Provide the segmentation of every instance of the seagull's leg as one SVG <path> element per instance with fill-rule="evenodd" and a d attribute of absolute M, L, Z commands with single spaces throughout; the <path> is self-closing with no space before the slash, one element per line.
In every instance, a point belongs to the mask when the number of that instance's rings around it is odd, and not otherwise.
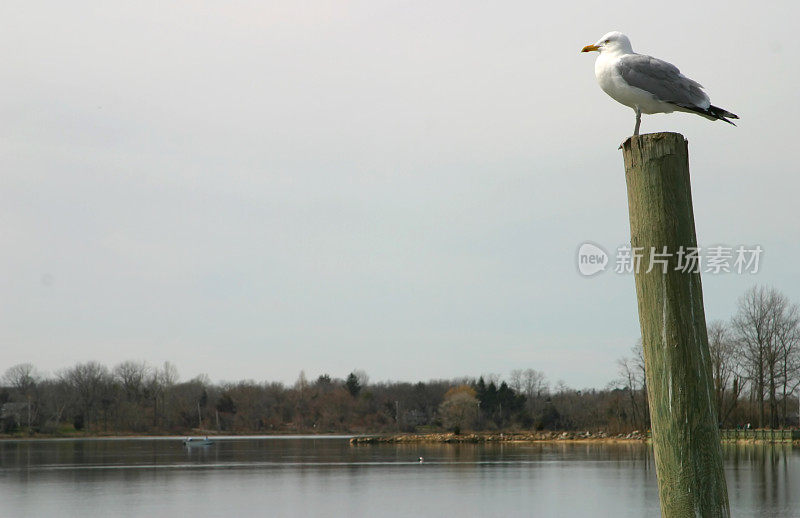
<path fill-rule="evenodd" d="M 639 135 L 639 132 L 641 120 L 641 111 L 638 105 L 635 109 L 636 115 L 636 122 L 634 131 L 633 135 L 635 136 Z"/>

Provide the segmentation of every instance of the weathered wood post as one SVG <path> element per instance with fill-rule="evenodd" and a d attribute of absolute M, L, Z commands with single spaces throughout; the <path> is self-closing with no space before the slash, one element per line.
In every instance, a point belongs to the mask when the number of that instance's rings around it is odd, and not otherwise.
<path fill-rule="evenodd" d="M 682 135 L 675 133 L 657 133 L 630 137 L 623 145 L 630 218 L 632 256 L 641 255 L 640 263 L 634 272 L 644 353 L 651 423 L 662 516 L 668 518 L 696 516 L 711 517 L 726 517 L 730 514 L 713 393 L 713 386 L 699 267 L 687 267 L 687 253 L 697 247 L 688 162 L 688 144 Z"/>

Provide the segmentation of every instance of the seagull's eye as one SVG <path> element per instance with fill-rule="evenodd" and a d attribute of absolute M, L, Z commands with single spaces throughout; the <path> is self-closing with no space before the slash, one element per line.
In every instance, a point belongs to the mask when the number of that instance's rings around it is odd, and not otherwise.
<path fill-rule="evenodd" d="M 611 41 L 608 39 L 606 40 L 602 43 L 607 44 Z"/>

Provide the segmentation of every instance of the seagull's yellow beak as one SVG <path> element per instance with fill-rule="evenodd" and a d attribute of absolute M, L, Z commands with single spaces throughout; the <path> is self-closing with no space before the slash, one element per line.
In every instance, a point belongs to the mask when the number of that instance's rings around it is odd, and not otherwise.
<path fill-rule="evenodd" d="M 584 47 L 583 47 L 581 51 L 582 52 L 599 51 L 599 47 L 595 45 L 588 45 Z"/>

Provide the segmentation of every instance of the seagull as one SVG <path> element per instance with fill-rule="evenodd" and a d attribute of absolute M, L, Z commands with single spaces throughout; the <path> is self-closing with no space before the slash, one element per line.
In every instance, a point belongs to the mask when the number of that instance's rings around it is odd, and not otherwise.
<path fill-rule="evenodd" d="M 646 55 L 634 53 L 629 38 L 620 32 L 613 31 L 606 34 L 596 44 L 584 46 L 581 52 L 599 51 L 595 66 L 595 74 L 601 89 L 618 102 L 632 108 L 636 114 L 636 121 L 634 135 L 638 135 L 641 121 L 641 114 L 666 113 L 677 111 L 697 114 L 711 120 L 721 120 L 736 126 L 729 119 L 738 119 L 738 116 L 724 109 L 711 105 L 708 95 L 702 90 L 702 85 L 680 73 L 679 69 L 668 62 Z"/>

